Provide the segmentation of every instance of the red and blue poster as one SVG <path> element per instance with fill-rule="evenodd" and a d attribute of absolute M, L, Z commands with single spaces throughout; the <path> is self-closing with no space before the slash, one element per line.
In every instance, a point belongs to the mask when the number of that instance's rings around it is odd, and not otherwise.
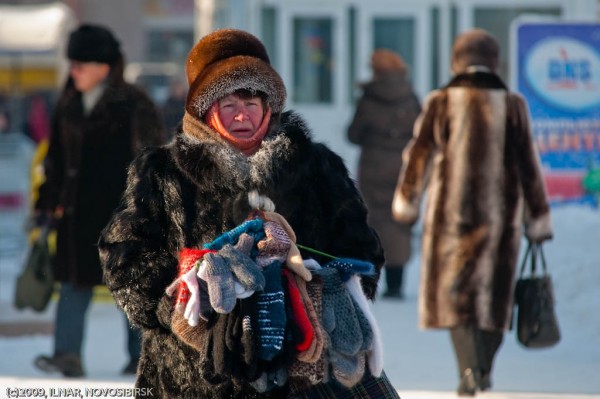
<path fill-rule="evenodd" d="M 548 192 L 553 202 L 591 202 L 600 195 L 600 183 L 597 188 L 590 184 L 590 176 L 600 173 L 600 23 L 521 22 L 515 26 L 516 62 L 516 90 L 526 98 L 530 111 L 532 128 L 543 166 Z"/>

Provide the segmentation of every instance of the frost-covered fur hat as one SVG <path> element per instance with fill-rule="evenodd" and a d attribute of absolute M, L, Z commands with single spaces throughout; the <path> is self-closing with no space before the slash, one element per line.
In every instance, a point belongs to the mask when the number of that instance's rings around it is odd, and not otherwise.
<path fill-rule="evenodd" d="M 466 72 L 468 67 L 487 67 L 491 72 L 495 72 L 498 66 L 499 48 L 498 42 L 493 36 L 483 29 L 476 28 L 465 32 L 458 36 L 454 43 L 452 51 L 452 59 L 451 68 L 453 73 L 457 74 Z"/>
<path fill-rule="evenodd" d="M 214 32 L 204 37 L 193 47 L 188 56 L 186 64 L 186 73 L 189 86 L 189 90 L 186 102 L 186 111 L 200 121 L 214 102 L 239 89 L 246 89 L 252 92 L 264 92 L 267 96 L 267 104 L 271 109 L 272 113 L 280 113 L 284 108 L 286 97 L 286 91 L 282 80 L 278 73 L 272 68 L 264 45 L 254 36 L 244 31 L 232 29 L 222 29 Z"/>

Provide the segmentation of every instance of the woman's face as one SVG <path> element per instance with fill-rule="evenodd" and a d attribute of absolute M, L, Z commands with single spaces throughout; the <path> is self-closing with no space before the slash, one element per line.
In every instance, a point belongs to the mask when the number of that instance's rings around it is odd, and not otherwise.
<path fill-rule="evenodd" d="M 254 134 L 261 124 L 264 114 L 264 109 L 262 101 L 260 97 L 253 97 L 244 99 L 234 94 L 230 94 L 219 101 L 218 113 L 222 124 L 229 134 L 237 138 L 251 138 Z"/>
<path fill-rule="evenodd" d="M 70 74 L 73 79 L 76 89 L 84 93 L 90 91 L 100 84 L 108 75 L 110 71 L 110 66 L 104 63 L 88 62 L 70 61 Z"/>

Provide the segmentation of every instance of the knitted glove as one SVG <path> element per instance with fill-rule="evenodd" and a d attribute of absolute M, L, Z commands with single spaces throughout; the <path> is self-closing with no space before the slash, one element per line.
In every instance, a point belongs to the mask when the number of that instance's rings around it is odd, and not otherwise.
<path fill-rule="evenodd" d="M 267 361 L 271 360 L 282 350 L 286 323 L 286 316 L 282 283 L 281 270 L 281 263 L 275 262 L 263 269 L 264 276 L 266 281 L 263 292 L 259 293 L 257 302 L 258 314 L 259 354 L 259 358 Z"/>
<path fill-rule="evenodd" d="M 342 281 L 347 281 L 351 276 L 356 274 L 360 275 L 373 276 L 375 273 L 375 267 L 372 263 L 360 260 L 347 258 L 337 258 L 323 265 L 323 267 L 335 268 L 339 271 Z"/>
<path fill-rule="evenodd" d="M 362 334 L 360 326 L 350 294 L 344 285 L 337 269 L 333 268 L 324 268 L 316 273 L 323 278 L 323 328 L 329 335 L 331 339 L 331 350 L 350 356 L 355 356 L 359 351 L 362 345 Z"/>
<path fill-rule="evenodd" d="M 200 277 L 207 282 L 210 303 L 217 313 L 228 313 L 232 311 L 236 303 L 236 298 L 233 275 L 227 263 L 222 256 L 214 253 L 209 253 L 205 255 L 206 267 L 200 269 Z"/>

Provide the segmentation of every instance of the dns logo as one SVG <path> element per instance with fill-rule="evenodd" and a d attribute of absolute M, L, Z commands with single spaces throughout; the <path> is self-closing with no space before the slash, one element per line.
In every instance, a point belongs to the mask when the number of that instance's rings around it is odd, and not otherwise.
<path fill-rule="evenodd" d="M 595 49 L 584 43 L 568 37 L 553 37 L 539 42 L 533 47 L 525 62 L 525 76 L 529 84 L 542 99 L 553 105 L 570 110 L 582 111 L 591 107 L 596 107 L 600 105 L 600 58 Z"/>
<path fill-rule="evenodd" d="M 548 78 L 551 83 L 547 89 L 558 89 L 562 88 L 567 89 L 576 89 L 578 84 L 584 85 L 584 88 L 590 85 L 591 75 L 591 63 L 589 59 L 574 59 L 568 56 L 567 50 L 562 46 L 559 51 L 560 56 L 555 59 L 550 59 L 548 65 Z"/>

